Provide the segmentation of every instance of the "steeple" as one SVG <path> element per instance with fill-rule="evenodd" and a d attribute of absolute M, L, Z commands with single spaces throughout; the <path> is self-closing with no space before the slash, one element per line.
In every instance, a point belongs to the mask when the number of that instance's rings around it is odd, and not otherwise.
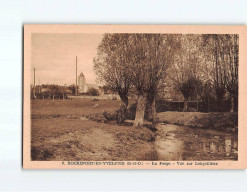
<path fill-rule="evenodd" d="M 85 77 L 83 73 L 81 72 L 79 76 L 80 77 Z"/>

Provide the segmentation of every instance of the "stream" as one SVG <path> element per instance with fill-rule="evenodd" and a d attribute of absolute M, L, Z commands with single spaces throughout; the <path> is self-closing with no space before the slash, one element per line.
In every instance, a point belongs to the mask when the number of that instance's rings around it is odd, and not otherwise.
<path fill-rule="evenodd" d="M 153 160 L 168 161 L 189 161 L 220 160 L 238 160 L 238 141 L 237 134 L 231 134 L 213 130 L 208 129 L 190 128 L 192 127 L 174 125 L 170 124 L 164 124 L 160 123 L 156 125 L 157 130 L 154 145 L 154 151 L 151 152 L 144 155 L 144 160 L 148 160 L 155 161 Z"/>

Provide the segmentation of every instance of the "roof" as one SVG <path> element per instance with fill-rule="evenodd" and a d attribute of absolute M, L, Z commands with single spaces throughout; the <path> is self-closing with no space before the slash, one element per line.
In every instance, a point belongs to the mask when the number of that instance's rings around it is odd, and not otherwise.
<path fill-rule="evenodd" d="M 81 72 L 79 76 L 80 77 L 85 77 L 83 73 Z"/>

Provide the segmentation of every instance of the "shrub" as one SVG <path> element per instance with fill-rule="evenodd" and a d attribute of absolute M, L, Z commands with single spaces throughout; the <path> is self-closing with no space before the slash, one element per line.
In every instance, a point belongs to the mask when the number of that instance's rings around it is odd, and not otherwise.
<path fill-rule="evenodd" d="M 98 90 L 94 88 L 90 88 L 89 90 L 88 88 L 88 93 L 87 91 L 88 95 L 95 96 L 99 96 L 99 91 Z"/>
<path fill-rule="evenodd" d="M 112 121 L 117 119 L 117 112 L 116 111 L 110 112 L 104 111 L 103 114 L 104 118 L 109 121 Z"/>

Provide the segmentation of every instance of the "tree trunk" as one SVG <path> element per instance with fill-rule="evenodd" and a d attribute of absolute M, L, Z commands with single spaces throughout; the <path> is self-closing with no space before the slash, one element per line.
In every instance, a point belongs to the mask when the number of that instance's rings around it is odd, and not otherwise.
<path fill-rule="evenodd" d="M 199 105 L 198 96 L 196 97 L 197 105 L 197 112 L 199 109 Z"/>
<path fill-rule="evenodd" d="M 144 95 L 139 95 L 137 104 L 136 113 L 134 124 L 135 127 L 143 126 L 144 117 L 146 105 L 146 96 Z"/>
<path fill-rule="evenodd" d="M 234 95 L 233 99 L 234 97 L 234 112 L 237 112 L 238 110 L 238 95 Z"/>
<path fill-rule="evenodd" d="M 188 109 L 188 98 L 184 98 L 184 105 L 183 112 L 186 112 Z"/>
<path fill-rule="evenodd" d="M 127 109 L 128 103 L 128 96 L 126 95 L 120 96 L 121 98 L 121 103 L 118 113 L 117 117 L 117 121 L 119 124 L 123 124 L 126 118 Z"/>
<path fill-rule="evenodd" d="M 207 112 L 209 112 L 209 107 L 210 109 L 209 102 L 209 97 L 207 97 Z"/>
<path fill-rule="evenodd" d="M 234 99 L 233 95 L 230 95 L 230 112 L 234 112 Z"/>
<path fill-rule="evenodd" d="M 220 111 L 224 111 L 224 109 L 223 102 L 225 94 L 224 88 L 220 87 L 222 88 L 218 88 L 216 91 L 216 99 L 217 107 L 217 111 L 222 112 Z"/>
<path fill-rule="evenodd" d="M 150 95 L 147 99 L 146 110 L 147 111 L 146 116 L 147 120 L 154 122 L 156 122 L 157 118 L 157 116 L 155 104 L 155 97 L 153 96 L 150 97 Z"/>

